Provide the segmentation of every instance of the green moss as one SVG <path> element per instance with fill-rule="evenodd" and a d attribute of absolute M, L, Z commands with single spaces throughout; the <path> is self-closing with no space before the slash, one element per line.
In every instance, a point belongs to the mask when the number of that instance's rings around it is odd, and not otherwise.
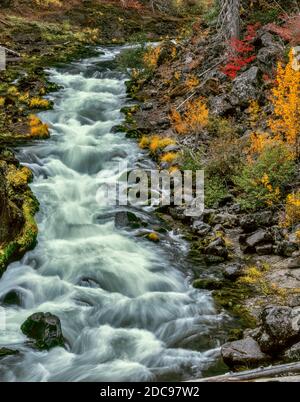
<path fill-rule="evenodd" d="M 2 275 L 6 268 L 8 264 L 20 258 L 28 251 L 34 248 L 37 242 L 38 228 L 34 217 L 39 208 L 39 204 L 37 200 L 34 196 L 28 187 L 23 196 L 24 198 L 22 210 L 24 219 L 24 224 L 22 229 L 18 236 L 11 242 L 6 245 L 2 250 L 0 248 L 0 276 Z"/>
<path fill-rule="evenodd" d="M 222 286 L 222 281 L 216 279 L 208 278 L 200 278 L 202 279 L 197 279 L 193 281 L 193 287 L 197 289 L 201 289 L 214 290 L 221 289 L 223 285 Z"/>
<path fill-rule="evenodd" d="M 232 283 L 228 281 L 224 281 L 222 289 L 213 291 L 212 294 L 217 305 L 227 310 L 234 316 L 239 319 L 242 328 L 254 328 L 257 323 L 255 317 L 251 313 L 245 306 L 245 303 L 247 299 L 255 294 L 253 289 L 247 285 Z"/>

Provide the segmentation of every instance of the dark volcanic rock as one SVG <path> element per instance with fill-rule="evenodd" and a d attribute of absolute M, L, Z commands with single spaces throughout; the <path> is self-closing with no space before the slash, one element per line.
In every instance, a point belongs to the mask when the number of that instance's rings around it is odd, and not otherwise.
<path fill-rule="evenodd" d="M 200 236 L 204 236 L 208 234 L 211 230 L 212 229 L 211 226 L 201 221 L 194 221 L 192 227 L 193 231 L 199 235 Z"/>
<path fill-rule="evenodd" d="M 276 254 L 287 257 L 291 257 L 295 251 L 297 251 L 299 247 L 297 243 L 286 240 L 284 240 L 282 241 L 277 243 L 277 244 L 274 251 L 275 251 Z"/>
<path fill-rule="evenodd" d="M 268 232 L 264 230 L 260 229 L 252 234 L 248 237 L 246 239 L 245 243 L 249 248 L 253 248 L 261 244 L 269 242 L 273 239 L 272 238 Z"/>
<path fill-rule="evenodd" d="M 0 359 L 7 356 L 15 355 L 19 354 L 19 351 L 18 350 L 14 350 L 3 347 L 1 348 L 0 349 Z"/>
<path fill-rule="evenodd" d="M 290 348 L 284 352 L 283 359 L 287 361 L 299 361 L 300 359 L 300 342 L 299 342 L 295 344 Z"/>
<path fill-rule="evenodd" d="M 225 242 L 223 238 L 219 237 L 208 245 L 205 250 L 205 254 L 210 255 L 221 257 L 225 259 L 228 257 L 228 251 L 226 247 Z"/>
<path fill-rule="evenodd" d="M 237 216 L 232 214 L 226 213 L 220 213 L 218 214 L 217 214 L 213 217 L 212 222 L 214 224 L 221 224 L 226 228 L 230 228 L 235 227 L 238 221 Z"/>
<path fill-rule="evenodd" d="M 269 360 L 271 358 L 261 351 L 258 343 L 251 337 L 247 337 L 247 338 L 224 344 L 221 349 L 221 354 L 224 361 L 230 368 L 241 366 L 253 366 L 258 365 Z"/>
<path fill-rule="evenodd" d="M 273 253 L 273 245 L 271 244 L 264 244 L 266 245 L 261 245 L 256 247 L 255 250 L 258 255 L 269 255 Z"/>
<path fill-rule="evenodd" d="M 244 270 L 241 264 L 233 264 L 226 267 L 225 268 L 223 274 L 225 278 L 231 280 L 235 280 L 242 276 L 244 272 Z"/>
<path fill-rule="evenodd" d="M 12 290 L 7 293 L 1 298 L 2 303 L 8 305 L 15 305 L 20 306 L 22 303 L 22 298 L 19 292 L 15 290 Z"/>
<path fill-rule="evenodd" d="M 285 306 L 269 306 L 264 308 L 261 314 L 261 324 L 260 329 L 255 337 L 260 346 L 262 351 L 269 354 L 276 355 L 280 353 L 285 349 L 288 348 L 300 340 L 300 315 L 298 310 Z"/>
<path fill-rule="evenodd" d="M 7 188 L 7 183 L 5 179 L 3 174 L 0 168 L 0 223 L 0 243 L 6 243 L 13 239 L 20 230 L 24 222 L 24 219 L 21 211 L 10 199 L 9 192 Z"/>
<path fill-rule="evenodd" d="M 256 213 L 242 216 L 239 223 L 241 227 L 245 233 L 249 233 L 253 232 L 261 227 L 268 227 L 272 225 L 273 223 L 273 215 L 271 211 L 263 211 Z"/>
<path fill-rule="evenodd" d="M 222 281 L 216 279 L 210 278 L 201 278 L 194 281 L 193 282 L 193 287 L 199 289 L 213 290 L 217 290 L 222 288 Z"/>
<path fill-rule="evenodd" d="M 132 212 L 128 211 L 120 211 L 115 214 L 115 226 L 118 228 L 122 228 L 129 227 L 133 229 L 147 226 L 147 223 L 142 221 L 142 219 L 140 218 Z"/>
<path fill-rule="evenodd" d="M 54 347 L 59 346 L 64 347 L 64 339 L 62 333 L 60 321 L 58 317 L 49 313 L 43 313 L 39 312 L 32 315 L 22 324 L 21 329 L 24 334 L 32 341 L 34 346 L 39 349 L 44 349 L 48 350 Z"/>

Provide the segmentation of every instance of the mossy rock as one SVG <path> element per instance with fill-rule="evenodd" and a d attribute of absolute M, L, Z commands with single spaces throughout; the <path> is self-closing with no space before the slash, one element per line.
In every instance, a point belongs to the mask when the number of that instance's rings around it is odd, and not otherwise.
<path fill-rule="evenodd" d="M 18 355 L 20 351 L 11 349 L 5 347 L 1 347 L 3 348 L 0 348 L 0 359 L 5 357 L 8 356 Z"/>
<path fill-rule="evenodd" d="M 39 312 L 32 315 L 22 324 L 21 329 L 24 334 L 30 339 L 34 347 L 41 350 L 48 350 L 54 347 L 60 346 L 64 347 L 65 343 L 64 338 L 62 333 L 60 321 L 58 317 L 50 313 L 43 313 Z"/>
<path fill-rule="evenodd" d="M 215 290 L 223 288 L 222 287 L 222 281 L 218 280 L 219 279 L 207 278 L 200 278 L 202 279 L 197 279 L 193 281 L 193 287 L 197 289 Z"/>

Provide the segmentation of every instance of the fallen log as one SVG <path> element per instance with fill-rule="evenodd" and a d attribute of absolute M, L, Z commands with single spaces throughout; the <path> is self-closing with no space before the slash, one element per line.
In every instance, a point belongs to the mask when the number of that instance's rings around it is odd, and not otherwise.
<path fill-rule="evenodd" d="M 232 372 L 222 375 L 213 377 L 203 378 L 195 380 L 191 380 L 187 382 L 248 382 L 263 379 L 268 379 L 269 381 L 280 380 L 280 376 L 293 376 L 295 380 L 299 376 L 295 376 L 296 374 L 300 374 L 300 362 L 294 362 L 296 363 L 291 363 L 274 366 L 262 367 L 256 369 L 233 373 Z M 299 383 L 300 381 L 300 375 L 299 377 Z"/>
<path fill-rule="evenodd" d="M 6 47 L 1 44 L 0 43 L 0 47 L 6 51 L 7 53 L 15 55 L 18 57 L 21 57 L 20 53 L 17 52 Z"/>
<path fill-rule="evenodd" d="M 8 22 L 4 21 L 1 17 L 0 19 L 0 23 L 1 23 L 6 26 L 11 26 Z"/>

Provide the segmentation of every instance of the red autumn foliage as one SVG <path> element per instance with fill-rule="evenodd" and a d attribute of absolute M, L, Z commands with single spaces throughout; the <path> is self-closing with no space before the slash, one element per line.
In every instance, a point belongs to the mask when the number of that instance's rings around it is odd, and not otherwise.
<path fill-rule="evenodd" d="M 232 79 L 236 78 L 238 72 L 245 66 L 249 64 L 254 61 L 256 57 L 253 53 L 255 48 L 251 42 L 253 41 L 256 35 L 257 30 L 259 27 L 259 23 L 254 25 L 249 25 L 245 36 L 243 40 L 233 39 L 230 42 L 230 53 L 227 62 L 225 66 L 221 68 L 222 72 Z"/>
<path fill-rule="evenodd" d="M 283 25 L 279 26 L 274 23 L 271 23 L 267 24 L 265 28 L 269 31 L 275 33 L 280 36 L 280 37 L 286 41 L 291 43 L 292 45 L 296 45 L 300 44 L 300 15 L 295 15 L 297 16 L 290 17 Z"/>

